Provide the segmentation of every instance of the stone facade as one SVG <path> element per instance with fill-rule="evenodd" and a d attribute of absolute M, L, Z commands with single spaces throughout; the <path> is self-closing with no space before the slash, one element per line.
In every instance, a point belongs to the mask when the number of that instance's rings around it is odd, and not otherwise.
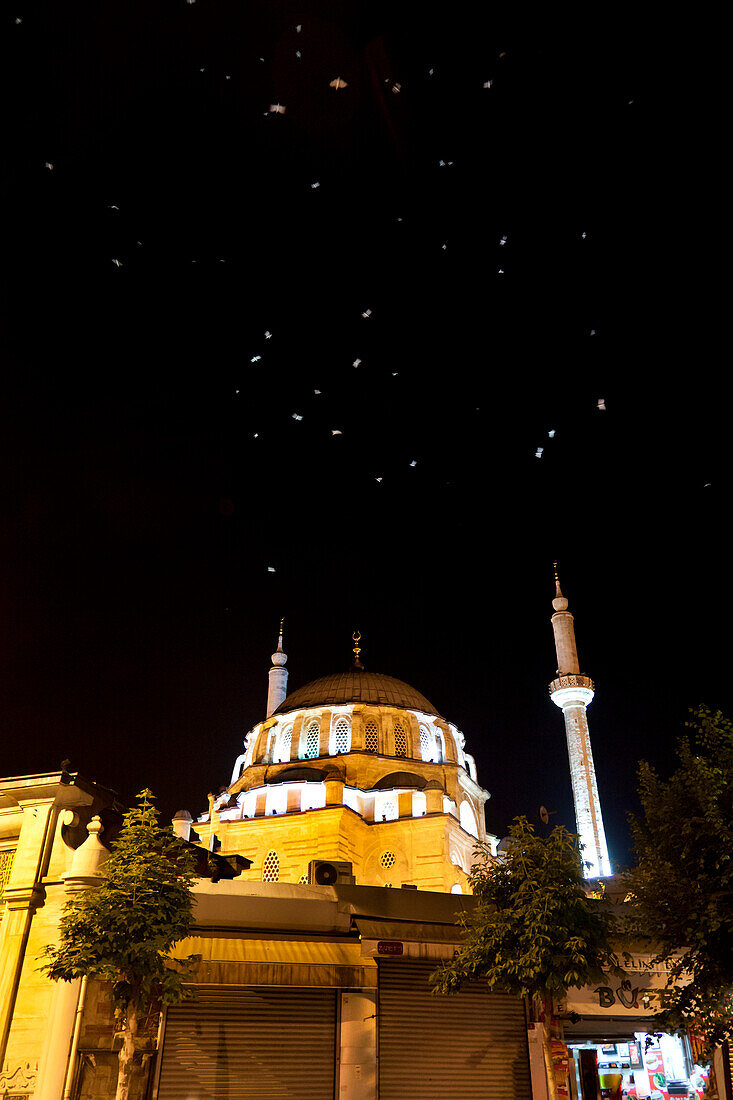
<path fill-rule="evenodd" d="M 95 815 L 105 821 L 110 836 L 120 827 L 122 808 L 113 794 L 80 776 L 59 772 L 0 780 L 0 854 L 6 867 L 10 864 L 9 854 L 14 852 L 9 873 L 0 892 L 0 1095 L 48 1097 L 58 1100 L 63 1091 L 80 983 L 52 983 L 38 971 L 46 945 L 58 942 L 58 924 L 63 909 L 72 892 L 88 885 L 88 876 L 75 874 L 75 856 L 88 837 L 87 827 Z M 108 1012 L 102 1027 L 99 1021 L 91 1050 L 113 1048 L 115 1026 Z M 92 869 L 88 861 L 82 860 L 84 872 Z M 99 1090 L 96 1094 L 100 1098 L 108 1094 Z M 63 1054 L 57 1060 L 55 1047 Z"/>

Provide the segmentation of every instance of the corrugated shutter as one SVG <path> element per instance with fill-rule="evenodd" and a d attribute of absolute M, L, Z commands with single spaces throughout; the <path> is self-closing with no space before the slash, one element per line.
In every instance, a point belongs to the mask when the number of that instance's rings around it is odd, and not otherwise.
<path fill-rule="evenodd" d="M 378 994 L 379 1100 L 399 1100 L 419 1096 L 421 1100 L 471 1100 L 489 1097 L 493 1100 L 531 1100 L 531 1091 L 524 1003 L 521 999 L 502 994 L 489 994 L 483 984 L 477 983 L 450 997 L 439 997 L 431 995 L 428 976 L 436 967 L 435 962 L 380 960 Z"/>
<path fill-rule="evenodd" d="M 336 991 L 299 988 L 198 988 L 196 999 L 168 1009 L 157 1100 L 300 1100 L 334 1100 L 334 1079 L 336 1008 Z"/>

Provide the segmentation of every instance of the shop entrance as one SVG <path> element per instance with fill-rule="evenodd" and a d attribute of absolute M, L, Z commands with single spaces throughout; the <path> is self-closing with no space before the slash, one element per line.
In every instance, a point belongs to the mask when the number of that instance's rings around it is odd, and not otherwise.
<path fill-rule="evenodd" d="M 584 1041 L 577 1037 L 566 1039 L 571 1057 L 571 1091 L 578 1100 L 674 1100 L 703 1100 L 707 1087 L 707 1068 L 694 1063 L 689 1044 L 683 1037 L 665 1034 L 657 1035 L 637 1032 L 604 1040 L 595 1037 Z"/>

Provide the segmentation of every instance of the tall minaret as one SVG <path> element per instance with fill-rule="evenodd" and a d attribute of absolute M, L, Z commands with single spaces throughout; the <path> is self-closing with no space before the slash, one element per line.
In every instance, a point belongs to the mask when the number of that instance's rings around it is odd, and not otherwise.
<path fill-rule="evenodd" d="M 277 648 L 271 657 L 272 665 L 269 674 L 267 709 L 266 717 L 269 718 L 286 697 L 287 691 L 288 672 L 286 668 L 287 656 L 282 648 L 284 619 L 281 619 Z"/>
<path fill-rule="evenodd" d="M 554 564 L 556 595 L 553 601 L 554 614 L 551 619 L 554 633 L 558 665 L 557 676 L 549 686 L 552 701 L 563 711 L 566 732 L 577 829 L 583 849 L 581 854 L 586 878 L 604 877 L 612 874 L 607 848 L 590 740 L 586 710 L 594 696 L 594 685 L 590 678 L 580 673 L 572 615 L 568 610 L 568 601 L 562 594 L 556 564 Z"/>

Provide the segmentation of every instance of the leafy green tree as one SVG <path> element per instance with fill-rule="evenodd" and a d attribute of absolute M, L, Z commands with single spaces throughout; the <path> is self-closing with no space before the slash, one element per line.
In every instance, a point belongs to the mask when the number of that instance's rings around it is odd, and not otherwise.
<path fill-rule="evenodd" d="M 651 940 L 656 962 L 668 965 L 669 977 L 657 1018 L 659 1030 L 693 1029 L 709 1051 L 733 1035 L 733 725 L 721 712 L 702 707 L 692 710 L 687 733 L 678 741 L 676 771 L 665 781 L 646 761 L 639 764 L 639 794 L 643 816 L 630 818 L 637 866 L 627 875 L 627 884 L 633 898 L 631 931 Z"/>
<path fill-rule="evenodd" d="M 167 1005 L 180 1002 L 185 995 L 182 980 L 195 955 L 179 966 L 169 955 L 172 946 L 186 937 L 192 920 L 193 898 L 191 887 L 194 881 L 193 858 L 183 841 L 161 826 L 152 793 L 146 789 L 137 796 L 137 804 L 125 815 L 121 832 L 103 869 L 101 883 L 68 902 L 60 922 L 60 943 L 46 948 L 47 961 L 41 969 L 53 980 L 71 981 L 84 976 L 110 983 L 113 1006 L 123 1028 L 123 1044 L 120 1053 L 116 1100 L 128 1100 L 139 1026 L 154 998 Z"/>
<path fill-rule="evenodd" d="M 467 981 L 478 979 L 486 981 L 490 989 L 541 999 L 548 1021 L 552 1014 L 552 998 L 563 996 L 568 989 L 603 980 L 608 973 L 623 974 L 611 944 L 612 920 L 606 907 L 586 896 L 577 837 L 558 825 L 546 839 L 538 836 L 525 817 L 516 817 L 510 831 L 506 856 L 498 861 L 481 852 L 469 876 L 477 906 L 459 918 L 464 927 L 464 943 L 457 957 L 431 975 L 435 993 L 454 993 Z M 549 1030 L 544 1028 L 544 1053 L 550 1096 L 558 1096 L 552 1066 Z"/>

